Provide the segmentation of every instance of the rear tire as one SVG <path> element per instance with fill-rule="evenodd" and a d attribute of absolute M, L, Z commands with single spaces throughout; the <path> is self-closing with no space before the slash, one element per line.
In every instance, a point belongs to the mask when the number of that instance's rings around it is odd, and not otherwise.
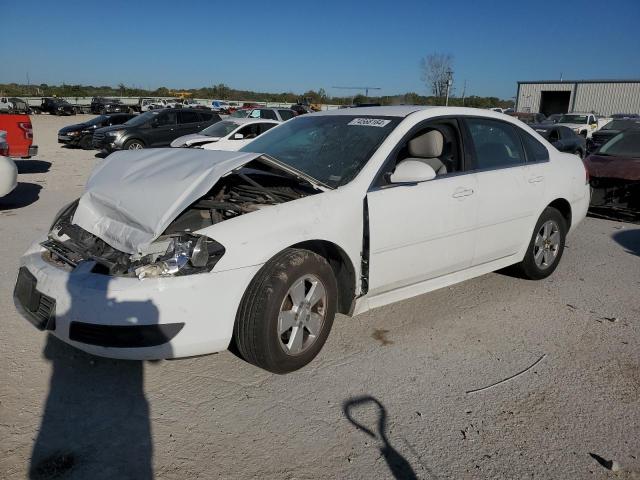
<path fill-rule="evenodd" d="M 551 207 L 547 207 L 541 215 L 535 227 L 523 261 L 516 265 L 515 268 L 522 277 L 533 280 L 544 279 L 553 273 L 559 263 L 563 253 L 568 229 L 566 220 L 559 211 Z"/>
<path fill-rule="evenodd" d="M 245 360 L 261 368 L 279 374 L 291 372 L 301 368 L 311 362 L 320 351 L 330 332 L 336 312 L 337 284 L 332 270 L 326 259 L 308 250 L 288 248 L 274 257 L 261 268 L 246 290 L 237 313 L 234 329 L 234 341 L 238 351 Z"/>

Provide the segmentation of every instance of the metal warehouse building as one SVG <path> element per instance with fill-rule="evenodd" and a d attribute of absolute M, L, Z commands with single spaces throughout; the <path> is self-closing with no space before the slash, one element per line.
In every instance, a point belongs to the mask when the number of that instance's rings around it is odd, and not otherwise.
<path fill-rule="evenodd" d="M 616 113 L 640 113 L 640 80 L 570 80 L 565 81 L 519 81 L 515 111 L 537 113 L 548 115 L 555 113 L 582 112 L 594 112 L 600 115 L 610 115 Z"/>

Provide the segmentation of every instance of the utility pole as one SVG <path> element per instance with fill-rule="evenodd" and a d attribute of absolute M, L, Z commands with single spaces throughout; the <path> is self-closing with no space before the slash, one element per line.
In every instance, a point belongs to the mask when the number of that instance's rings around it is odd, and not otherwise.
<path fill-rule="evenodd" d="M 465 103 L 466 87 L 467 82 L 465 78 L 464 82 L 462 96 L 462 105 L 464 108 Z"/>
<path fill-rule="evenodd" d="M 452 76 L 453 72 L 449 69 L 446 73 L 447 74 L 446 87 L 446 95 L 445 106 L 448 106 L 450 88 L 452 84 Z"/>

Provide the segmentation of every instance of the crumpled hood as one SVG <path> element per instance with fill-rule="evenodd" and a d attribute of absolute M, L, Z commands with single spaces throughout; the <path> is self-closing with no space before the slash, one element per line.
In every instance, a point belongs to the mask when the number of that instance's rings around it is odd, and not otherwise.
<path fill-rule="evenodd" d="M 257 158 L 261 154 L 229 151 L 211 151 L 199 149 L 171 149 L 166 148 L 115 152 L 94 170 L 88 181 L 73 218 L 73 223 L 100 238 L 114 248 L 127 253 L 140 252 L 163 233 L 169 224 L 189 205 L 207 193 L 223 175 Z"/>
<path fill-rule="evenodd" d="M 171 142 L 170 147 L 181 147 L 186 145 L 188 146 L 194 143 L 203 142 L 213 142 L 218 141 L 221 137 L 214 137 L 200 134 L 196 133 L 197 134 L 190 134 L 179 137 Z"/>

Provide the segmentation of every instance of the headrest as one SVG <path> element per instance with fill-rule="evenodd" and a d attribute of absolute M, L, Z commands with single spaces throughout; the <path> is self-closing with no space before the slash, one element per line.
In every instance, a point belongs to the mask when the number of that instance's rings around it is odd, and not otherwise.
<path fill-rule="evenodd" d="M 444 139 L 442 133 L 437 130 L 431 130 L 409 141 L 408 147 L 409 153 L 412 157 L 427 158 L 435 158 L 442 155 Z"/>

